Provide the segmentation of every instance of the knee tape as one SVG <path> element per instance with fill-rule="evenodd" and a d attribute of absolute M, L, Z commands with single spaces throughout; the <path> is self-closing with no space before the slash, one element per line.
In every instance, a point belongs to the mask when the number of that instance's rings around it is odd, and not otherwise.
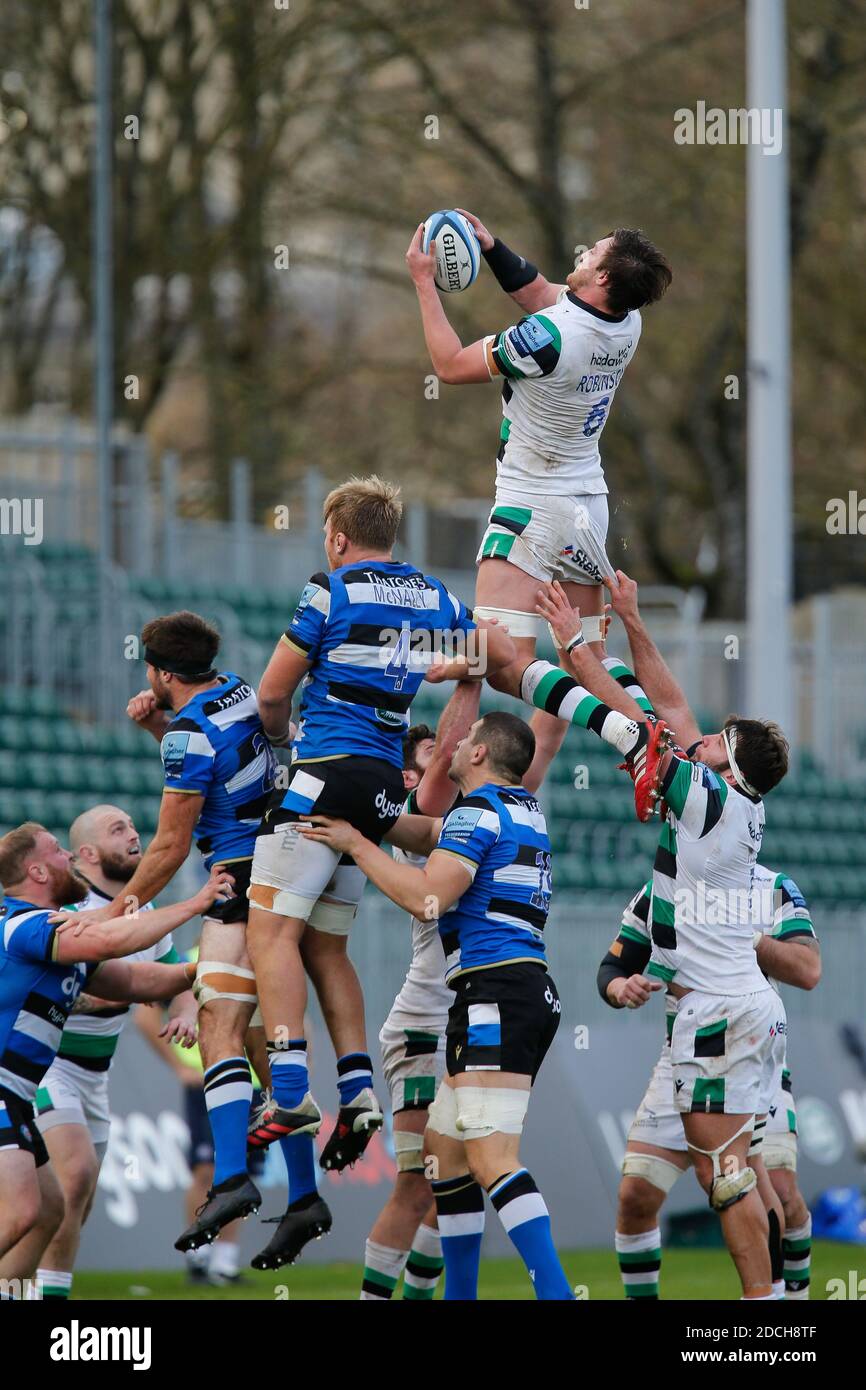
<path fill-rule="evenodd" d="M 747 1195 L 757 1185 L 757 1176 L 752 1168 L 745 1166 L 729 1174 L 721 1174 L 720 1156 L 741 1134 L 754 1130 L 755 1116 L 751 1115 L 737 1131 L 714 1150 L 704 1150 L 688 1141 L 690 1148 L 711 1158 L 713 1169 L 713 1180 L 710 1195 L 710 1204 L 716 1211 L 722 1211 Z"/>
<path fill-rule="evenodd" d="M 357 903 L 324 902 L 320 899 L 313 908 L 307 919 L 307 925 L 322 933 L 341 936 L 348 936 L 357 910 Z"/>
<path fill-rule="evenodd" d="M 621 1169 L 623 1177 L 631 1176 L 643 1179 L 667 1194 L 682 1174 L 682 1170 L 673 1163 L 654 1155 L 640 1153 L 626 1152 Z"/>
<path fill-rule="evenodd" d="M 424 1144 L 423 1135 L 419 1133 L 395 1130 L 393 1136 L 397 1168 L 398 1172 L 417 1172 L 424 1173 L 425 1169 L 423 1157 L 423 1150 Z"/>
<path fill-rule="evenodd" d="M 197 965 L 195 981 L 193 985 L 193 993 L 201 1008 L 212 1001 L 227 1000 L 255 1005 L 257 1000 L 257 995 L 254 972 L 242 967 L 221 962 L 200 960 Z"/>
<path fill-rule="evenodd" d="M 770 1133 L 765 1138 L 761 1150 L 765 1166 L 768 1170 L 773 1169 L 785 1169 L 795 1173 L 797 1169 L 797 1158 L 798 1150 L 797 1135 L 790 1133 Z"/>
<path fill-rule="evenodd" d="M 509 635 L 513 637 L 525 637 L 537 639 L 543 632 L 545 625 L 544 620 L 533 614 L 515 610 L 484 606 L 473 606 L 473 615 L 477 618 L 488 619 L 497 619 L 499 624 L 508 628 Z"/>
<path fill-rule="evenodd" d="M 457 1128 L 462 1139 L 469 1140 L 487 1137 L 496 1132 L 521 1135 L 531 1092 L 509 1088 L 465 1086 L 454 1089 L 457 1113 Z"/>
<path fill-rule="evenodd" d="M 276 915 L 288 917 L 307 922 L 316 902 L 316 898 L 309 898 L 287 889 L 279 889 L 271 885 L 252 883 L 247 891 L 247 897 L 251 905 Z"/>
<path fill-rule="evenodd" d="M 428 1110 L 427 1122 L 430 1129 L 454 1140 L 462 1141 L 464 1136 L 457 1127 L 457 1105 L 455 1088 L 442 1081 L 434 1099 Z"/>

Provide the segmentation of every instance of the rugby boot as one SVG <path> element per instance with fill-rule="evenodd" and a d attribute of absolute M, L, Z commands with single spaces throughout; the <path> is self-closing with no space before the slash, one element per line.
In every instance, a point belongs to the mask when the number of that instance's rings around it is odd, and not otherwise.
<path fill-rule="evenodd" d="M 366 1086 L 354 1099 L 351 1104 L 340 1106 L 336 1125 L 323 1150 L 319 1160 L 321 1168 L 333 1172 L 341 1172 L 346 1166 L 354 1164 L 363 1154 L 374 1133 L 382 1127 L 384 1118 L 379 1102 L 370 1088 Z"/>
<path fill-rule="evenodd" d="M 298 1106 L 290 1110 L 279 1105 L 269 1092 L 263 1099 L 262 1105 L 252 1114 L 247 1137 L 247 1147 L 260 1149 L 266 1147 L 277 1140 L 297 1134 L 317 1134 L 322 1122 L 321 1111 L 308 1091 Z"/>
<path fill-rule="evenodd" d="M 259 1270 L 277 1269 L 294 1262 L 306 1244 L 313 1239 L 319 1239 L 331 1230 L 332 1218 L 329 1208 L 316 1192 L 299 1199 L 288 1207 L 283 1216 L 265 1219 L 267 1224 L 277 1224 L 277 1230 L 268 1245 L 251 1260 L 252 1268 Z"/>
<path fill-rule="evenodd" d="M 673 733 L 662 720 L 642 722 L 639 726 L 639 741 L 620 766 L 629 772 L 633 782 L 636 813 L 640 822 L 647 822 L 652 817 L 660 797 L 661 765 L 665 753 L 673 744 Z"/>
<path fill-rule="evenodd" d="M 246 1173 L 209 1189 L 205 1203 L 197 1210 L 195 1219 L 174 1243 L 174 1248 L 182 1252 L 196 1249 L 214 1240 L 221 1229 L 234 1220 L 257 1212 L 261 1204 L 261 1194 Z"/>

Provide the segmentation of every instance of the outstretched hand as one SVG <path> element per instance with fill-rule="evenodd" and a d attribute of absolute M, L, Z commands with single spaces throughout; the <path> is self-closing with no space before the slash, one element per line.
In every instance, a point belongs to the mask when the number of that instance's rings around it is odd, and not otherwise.
<path fill-rule="evenodd" d="M 435 240 L 430 242 L 430 253 L 425 253 L 422 248 L 424 226 L 422 222 L 416 230 L 406 254 L 406 261 L 409 272 L 416 286 L 420 286 L 433 281 L 436 267 Z"/>
<path fill-rule="evenodd" d="M 638 584 L 621 570 L 617 570 L 614 575 L 605 577 L 605 583 L 610 592 L 611 606 L 613 610 L 621 619 L 638 618 Z"/>
<path fill-rule="evenodd" d="M 538 591 L 536 597 L 536 612 L 547 621 L 556 640 L 564 648 L 571 640 L 581 632 L 580 614 L 578 609 L 572 609 L 561 583 L 554 581 Z"/>

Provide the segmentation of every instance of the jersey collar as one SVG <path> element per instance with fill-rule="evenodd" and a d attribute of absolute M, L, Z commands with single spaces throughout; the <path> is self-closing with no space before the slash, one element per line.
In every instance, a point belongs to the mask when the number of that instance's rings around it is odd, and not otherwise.
<path fill-rule="evenodd" d="M 587 303 L 581 299 L 571 291 L 567 291 L 566 297 L 573 304 L 595 317 L 603 321 L 611 323 L 623 323 L 628 316 L 628 311 L 620 315 L 613 315 L 600 310 L 594 306 Z"/>

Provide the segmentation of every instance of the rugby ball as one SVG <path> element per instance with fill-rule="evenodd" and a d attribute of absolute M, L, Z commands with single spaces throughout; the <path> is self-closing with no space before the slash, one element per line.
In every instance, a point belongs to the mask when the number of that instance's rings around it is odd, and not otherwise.
<path fill-rule="evenodd" d="M 425 222 L 422 243 L 423 252 L 429 253 L 431 242 L 435 242 L 436 267 L 434 279 L 438 288 L 445 292 L 462 291 L 469 287 L 477 277 L 480 265 L 480 246 L 473 228 L 463 215 L 453 210 L 441 210 L 430 215 Z"/>

